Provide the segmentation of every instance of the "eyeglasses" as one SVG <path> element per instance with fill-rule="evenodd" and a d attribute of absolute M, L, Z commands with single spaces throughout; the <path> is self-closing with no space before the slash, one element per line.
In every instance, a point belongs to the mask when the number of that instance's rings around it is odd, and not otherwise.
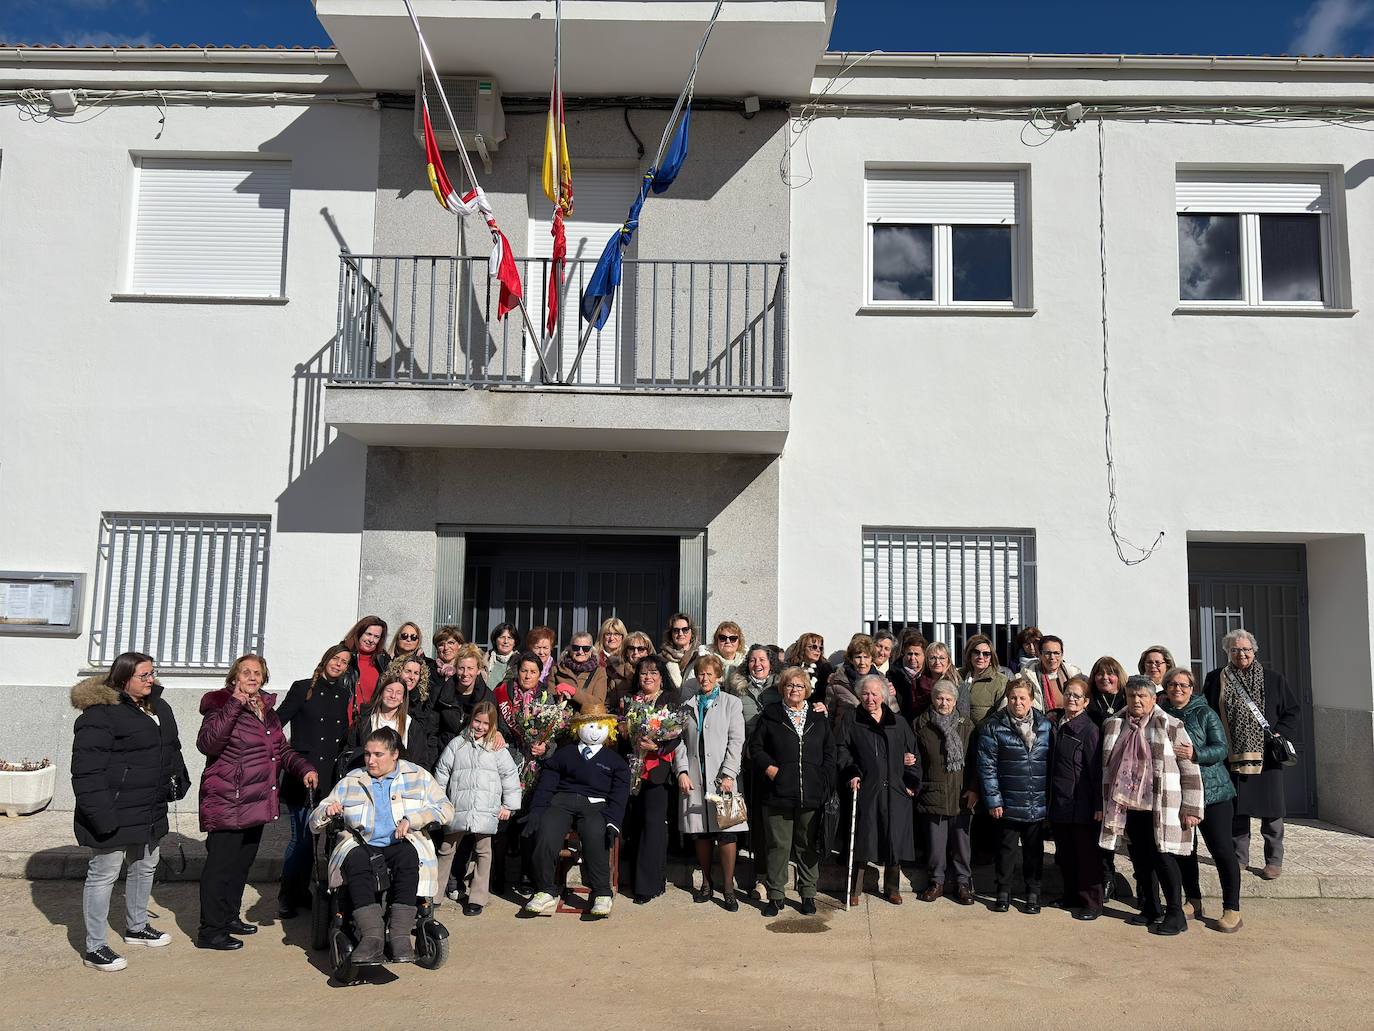
<path fill-rule="evenodd" d="M 399 633 L 399 640 L 406 641 L 418 641 L 420 636 L 418 633 Z"/>
<path fill-rule="evenodd" d="M 1234 647 L 1229 650 L 1230 654 L 1243 655 L 1253 654 L 1254 650 L 1253 648 L 1238 647 Z"/>
<path fill-rule="evenodd" d="M 1062 651 L 1041 651 L 1040 654 L 1045 657 L 1062 657 Z"/>
<path fill-rule="evenodd" d="M 674 634 L 685 634 L 690 633 L 691 629 L 690 625 L 685 625 L 683 626 L 675 626 L 671 627 L 671 632 Z"/>
<path fill-rule="evenodd" d="M 740 638 L 736 635 L 720 634 L 722 635 L 718 635 L 717 640 L 729 643 L 730 642 L 738 642 Z"/>
<path fill-rule="evenodd" d="M 636 652 L 647 653 L 650 649 L 642 645 L 630 645 L 627 650 L 632 653 Z"/>
<path fill-rule="evenodd" d="M 1185 689 L 1191 690 L 1193 685 L 1189 682 L 1174 680 L 1165 685 L 1167 689 L 1176 689 L 1180 690 Z"/>
<path fill-rule="evenodd" d="M 1144 664 L 1148 667 L 1161 667 L 1167 665 L 1166 661 L 1162 659 L 1147 659 Z"/>
<path fill-rule="evenodd" d="M 982 658 L 990 657 L 994 654 L 992 651 L 984 649 L 972 651 L 972 656 Z"/>
<path fill-rule="evenodd" d="M 570 645 L 570 651 L 574 653 L 580 653 L 589 652 L 593 649 L 591 645 Z"/>
<path fill-rule="evenodd" d="M 153 670 L 146 673 L 138 673 L 134 674 L 133 678 L 144 682 L 153 682 L 156 677 L 156 670 Z"/>
<path fill-rule="evenodd" d="M 1070 693 L 1065 696 L 1066 700 L 1074 700 L 1082 702 L 1088 700 L 1085 695 L 1078 693 Z"/>

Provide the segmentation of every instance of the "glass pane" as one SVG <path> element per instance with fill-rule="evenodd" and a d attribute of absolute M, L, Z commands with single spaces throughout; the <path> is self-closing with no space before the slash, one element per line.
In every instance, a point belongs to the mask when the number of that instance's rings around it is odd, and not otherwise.
<path fill-rule="evenodd" d="M 1322 293 L 1320 216 L 1300 214 L 1259 215 L 1262 283 L 1262 299 L 1267 302 L 1319 302 L 1324 299 Z"/>
<path fill-rule="evenodd" d="M 872 299 L 876 301 L 929 301 L 933 299 L 933 227 L 929 225 L 874 225 L 873 230 L 873 268 Z"/>
<path fill-rule="evenodd" d="M 953 226 L 952 231 L 953 285 L 953 300 L 958 301 L 1012 301 L 1012 228 L 1008 226 Z"/>
<path fill-rule="evenodd" d="M 1180 299 L 1185 300 L 1242 300 L 1240 253 L 1240 216 L 1236 214 L 1178 214 L 1178 227 L 1180 278 Z"/>

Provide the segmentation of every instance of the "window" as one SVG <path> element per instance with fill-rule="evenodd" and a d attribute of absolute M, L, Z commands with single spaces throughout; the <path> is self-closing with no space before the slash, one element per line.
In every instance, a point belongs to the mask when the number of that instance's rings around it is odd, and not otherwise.
<path fill-rule="evenodd" d="M 160 669 L 226 669 L 240 653 L 262 651 L 271 520 L 260 516 L 106 514 L 101 519 L 89 658 L 92 666 L 105 667 L 121 652 L 135 650 L 152 655 Z"/>
<path fill-rule="evenodd" d="M 874 306 L 911 307 L 1016 307 L 1025 305 L 1026 234 L 1021 214 L 1021 173 L 1011 172 L 883 170 L 869 169 L 864 183 L 867 231 L 866 302 Z"/>
<path fill-rule="evenodd" d="M 1179 296 L 1182 306 L 1235 306 L 1321 307 L 1333 305 L 1331 206 L 1330 177 L 1326 174 L 1187 172 L 1178 173 L 1176 190 L 1179 257 Z"/>
<path fill-rule="evenodd" d="M 1008 664 L 1016 635 L 1035 620 L 1035 536 L 1027 530 L 931 530 L 866 528 L 863 532 L 863 619 L 869 633 L 885 628 L 898 632 L 908 627 L 918 628 L 929 641 L 942 641 L 951 648 L 956 664 L 961 662 L 964 642 L 978 632 L 992 637 L 1001 661 Z"/>
<path fill-rule="evenodd" d="M 249 298 L 284 298 L 285 253 L 290 193 L 290 162 L 247 159 L 219 160 L 147 158 L 139 158 L 136 173 L 136 212 L 129 266 L 129 292 L 136 295 Z"/>

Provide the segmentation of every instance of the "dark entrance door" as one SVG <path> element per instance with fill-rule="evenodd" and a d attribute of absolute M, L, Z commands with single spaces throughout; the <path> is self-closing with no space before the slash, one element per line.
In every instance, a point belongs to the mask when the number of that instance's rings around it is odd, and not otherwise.
<path fill-rule="evenodd" d="M 494 625 L 508 620 L 523 633 L 533 626 L 546 625 L 554 629 L 560 647 L 566 646 L 573 632 L 584 630 L 595 634 L 602 620 L 617 615 L 631 631 L 643 630 L 656 642 L 677 602 L 679 577 L 679 538 L 650 536 L 519 535 L 474 533 L 467 535 L 462 628 L 469 639 L 485 644 Z"/>
<path fill-rule="evenodd" d="M 1221 648 L 1223 638 L 1231 629 L 1244 628 L 1258 636 L 1260 663 L 1283 674 L 1299 696 L 1303 707 L 1297 744 L 1299 763 L 1285 772 L 1286 803 L 1289 816 L 1315 816 L 1315 758 L 1312 752 L 1312 698 L 1310 676 L 1305 546 L 1301 545 L 1248 545 L 1190 544 L 1188 549 L 1190 605 L 1193 669 L 1199 685 L 1207 673 L 1228 661 Z"/>

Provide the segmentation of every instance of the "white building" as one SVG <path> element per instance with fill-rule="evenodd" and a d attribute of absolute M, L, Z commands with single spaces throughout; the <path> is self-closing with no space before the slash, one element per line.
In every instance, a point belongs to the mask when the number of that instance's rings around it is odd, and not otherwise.
<path fill-rule="evenodd" d="M 5 753 L 63 755 L 70 735 L 65 689 L 130 645 L 152 651 L 190 738 L 196 698 L 239 651 L 262 648 L 282 689 L 364 612 L 484 635 L 501 618 L 571 631 L 613 610 L 654 635 L 676 607 L 784 644 L 813 629 L 840 647 L 855 628 L 911 624 L 956 646 L 977 626 L 1005 641 L 1030 622 L 1061 635 L 1077 664 L 1162 642 L 1205 672 L 1226 628 L 1244 624 L 1305 697 L 1304 764 L 1290 778 L 1290 810 L 1373 831 L 1374 763 L 1367 538 L 1374 496 L 1360 462 L 1373 428 L 1360 403 L 1371 375 L 1358 330 L 1373 289 L 1361 226 L 1374 223 L 1363 132 L 1349 124 L 1374 112 L 1369 60 L 821 54 L 834 4 L 727 4 L 701 68 L 688 165 L 671 191 L 647 202 L 616 311 L 572 375 L 575 312 L 548 360 L 561 384 L 541 385 L 529 337 L 492 315 L 482 227 L 458 227 L 429 194 L 414 124 L 416 52 L 408 20 L 351 0 L 318 0 L 317 11 L 340 51 L 0 51 L 0 312 L 0 569 L 20 588 L 37 572 L 84 574 L 84 597 L 66 634 L 0 629 L 0 685 L 27 715 L 0 734 Z M 569 239 L 578 283 L 622 218 L 657 143 L 709 5 L 572 4 L 563 35 L 576 206 Z M 472 105 L 466 143 L 524 271 L 533 319 L 542 322 L 549 205 L 537 188 L 553 35 L 549 21 L 492 0 L 464 0 L 420 13 L 452 94 Z M 1160 545 L 1144 563 L 1124 565 L 1109 534 L 1103 388 L 1103 270 L 1119 531 L 1133 542 Z M 64 89 L 84 89 L 74 115 L 60 115 Z"/>

